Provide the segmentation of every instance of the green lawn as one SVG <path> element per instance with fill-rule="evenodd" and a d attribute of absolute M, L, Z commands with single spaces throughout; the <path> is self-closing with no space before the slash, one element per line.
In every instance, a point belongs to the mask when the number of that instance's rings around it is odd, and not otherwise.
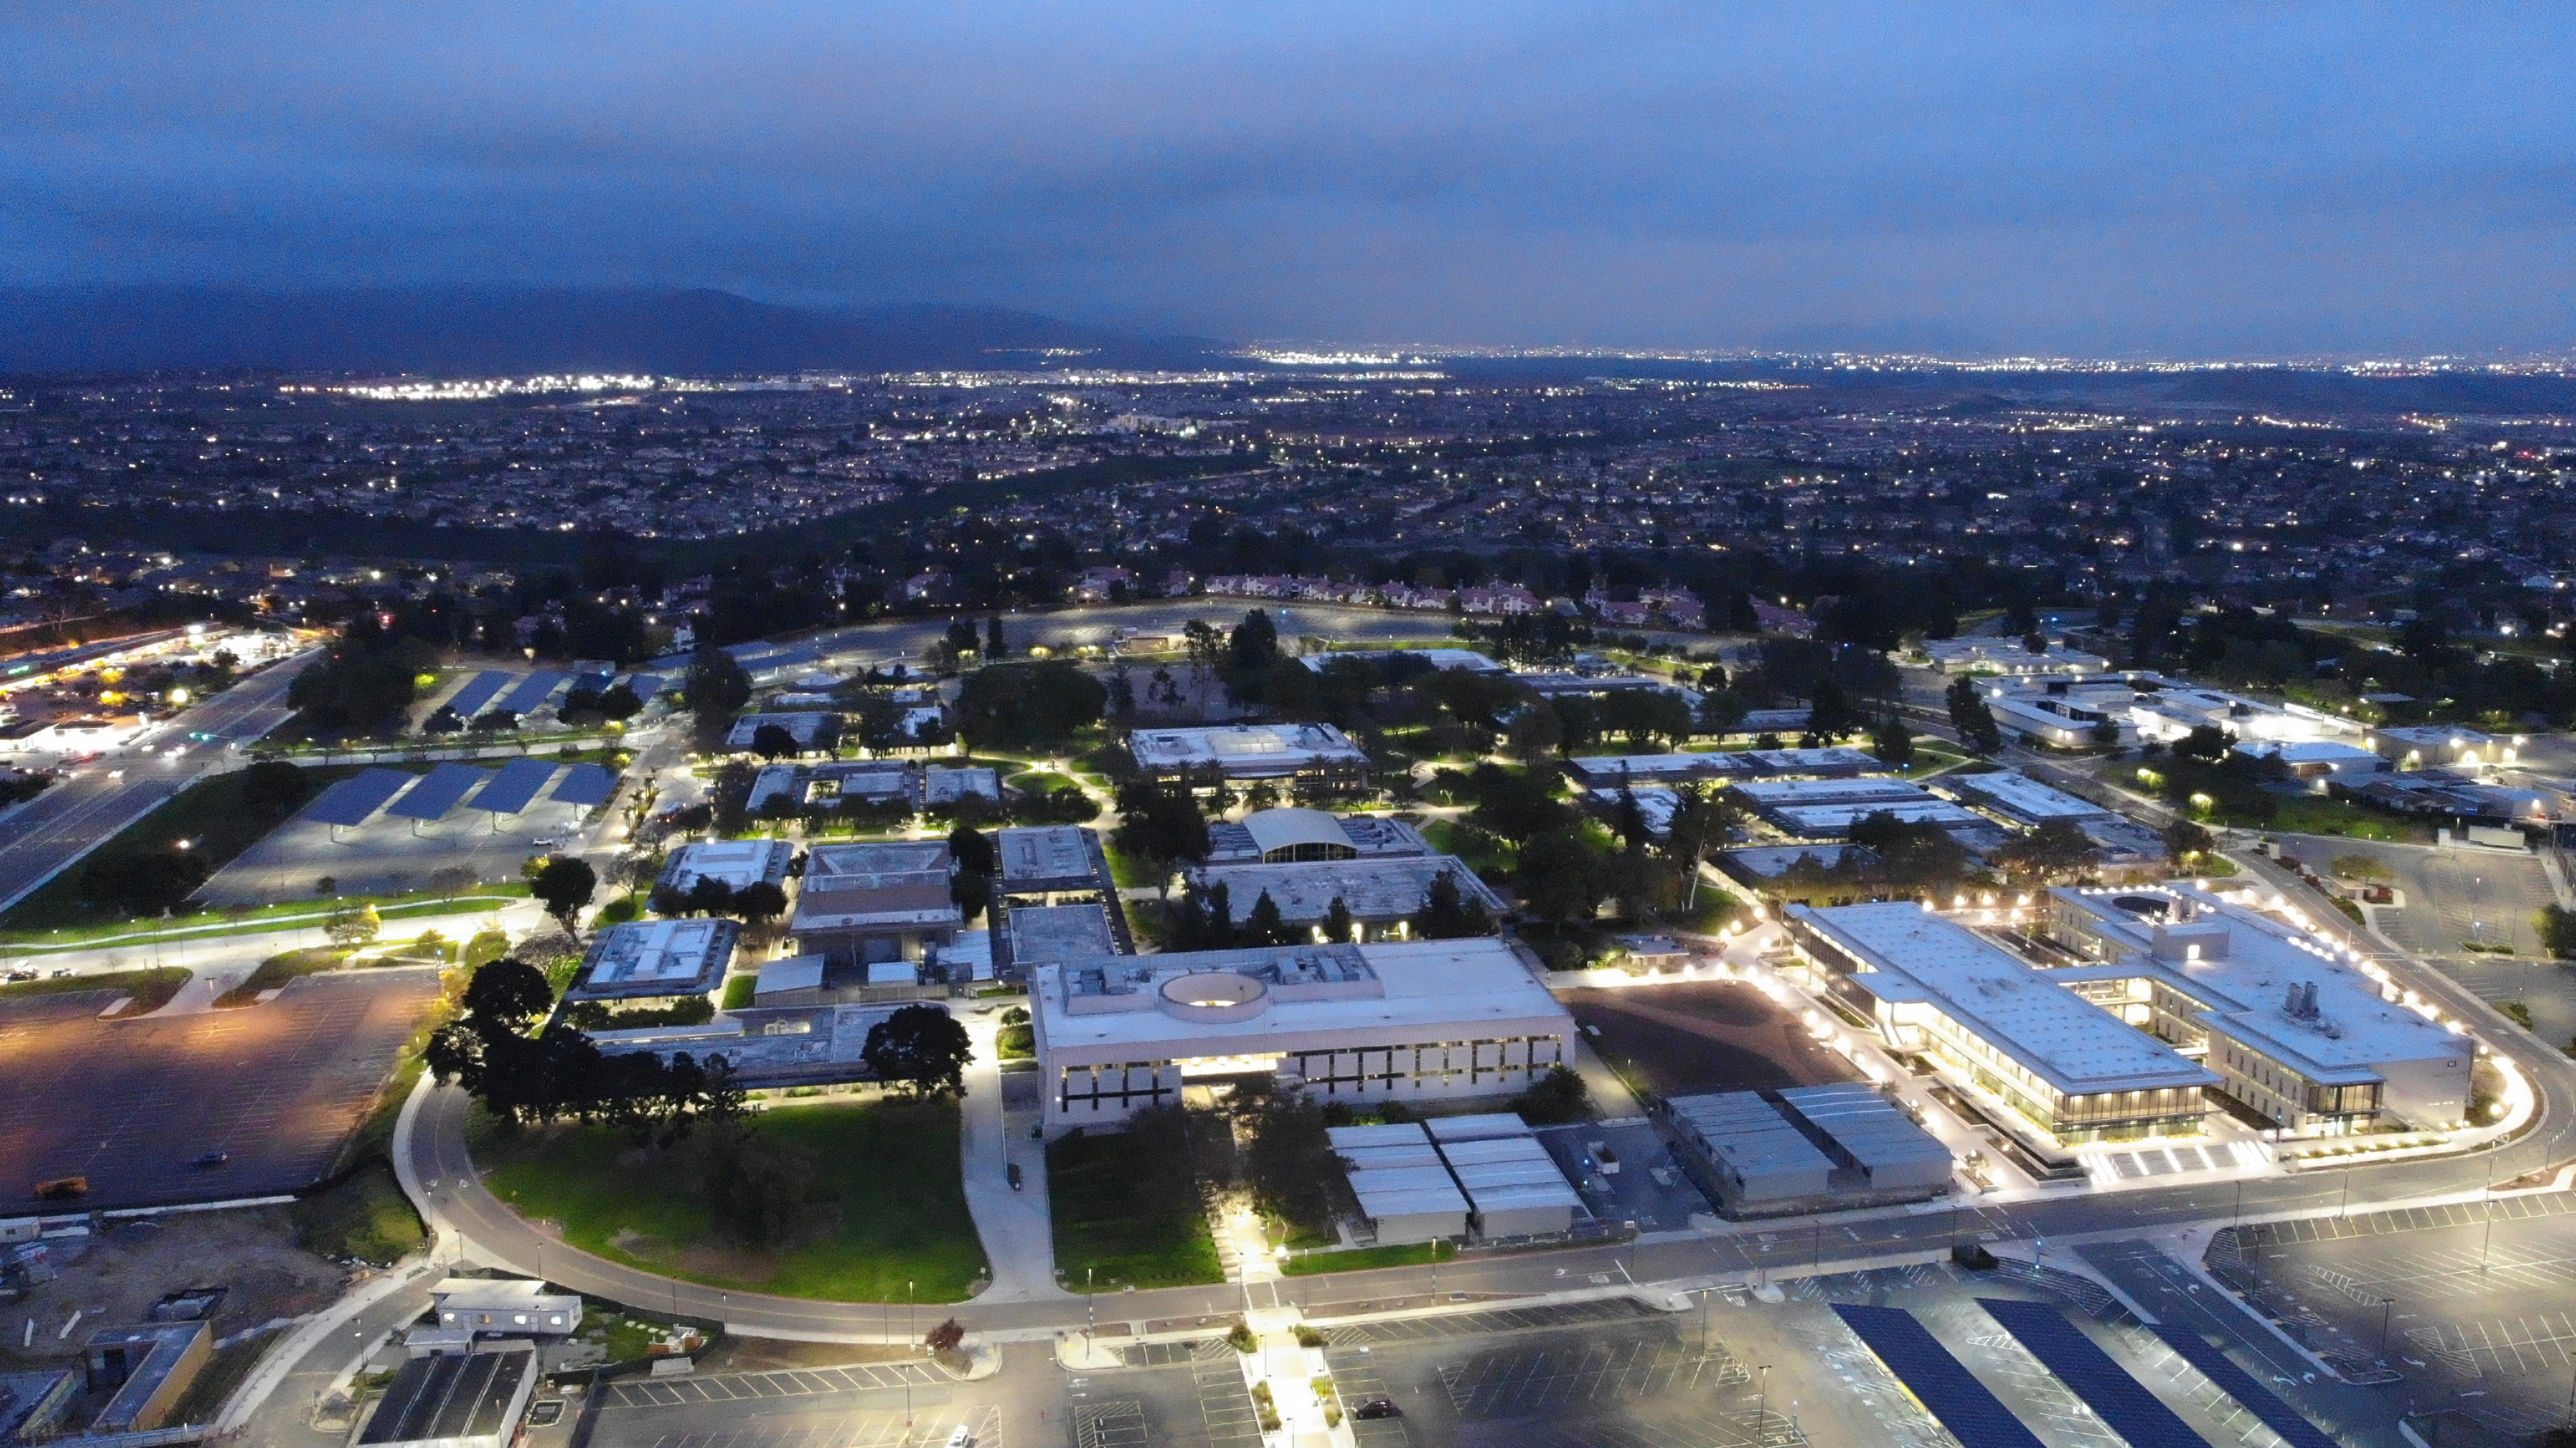
<path fill-rule="evenodd" d="M 1113 848 L 1106 848 L 1104 852 L 1115 884 L 1118 888 L 1153 888 L 1163 883 L 1150 866 Z"/>
<path fill-rule="evenodd" d="M 1348 1271 L 1433 1264 L 1452 1260 L 1455 1256 L 1455 1245 L 1445 1239 L 1434 1243 L 1396 1245 L 1293 1256 L 1282 1262 L 1281 1271 L 1288 1276 L 1306 1276 Z"/>
<path fill-rule="evenodd" d="M 2342 801 L 2320 796 L 2301 795 L 2280 797 L 2278 815 L 2269 822 L 2245 820 L 2246 827 L 2304 834 L 2334 836 L 2385 842 L 2428 841 L 2430 828 Z"/>
<path fill-rule="evenodd" d="M 113 990 L 123 992 L 133 997 L 123 1016 L 141 1015 L 168 1003 L 190 979 L 190 972 L 183 967 L 168 966 L 0 984 L 0 1001 L 60 993 Z"/>
<path fill-rule="evenodd" d="M 1048 1146 L 1048 1185 L 1057 1265 L 1068 1287 L 1110 1290 L 1216 1283 L 1224 1277 L 1200 1198 L 1184 1163 L 1141 1162 L 1135 1136 L 1121 1135 L 1065 1137 Z"/>
<path fill-rule="evenodd" d="M 1438 851 L 1457 856 L 1481 877 L 1492 880 L 1508 876 L 1516 861 L 1516 847 L 1509 842 L 1450 820 L 1431 820 L 1418 827 L 1426 840 Z"/>
<path fill-rule="evenodd" d="M 958 1105 L 951 1101 L 917 1103 L 880 1099 L 863 1102 L 829 1101 L 772 1108 L 754 1116 L 755 1130 L 801 1145 L 816 1156 L 824 1188 L 840 1208 L 838 1224 L 819 1241 L 791 1252 L 759 1255 L 730 1248 L 717 1238 L 694 1188 L 694 1154 L 686 1143 L 662 1160 L 641 1165 L 623 1139 L 602 1128 L 568 1127 L 520 1132 L 478 1120 L 475 1148 L 493 1192 L 528 1217 L 561 1223 L 565 1240 L 596 1255 L 692 1281 L 816 1300 L 870 1302 L 903 1301 L 908 1281 L 921 1303 L 962 1301 L 987 1264 L 965 1202 L 961 1178 Z"/>

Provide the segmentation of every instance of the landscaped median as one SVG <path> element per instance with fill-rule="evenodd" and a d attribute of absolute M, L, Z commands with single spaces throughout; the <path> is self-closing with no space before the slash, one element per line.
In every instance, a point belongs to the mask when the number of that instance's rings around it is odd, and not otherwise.
<path fill-rule="evenodd" d="M 1453 1260 L 1457 1254 L 1455 1244 L 1447 1239 L 1434 1242 L 1394 1245 L 1296 1254 L 1281 1260 L 1279 1268 L 1283 1275 L 1292 1277 L 1397 1267 L 1435 1265 Z"/>
<path fill-rule="evenodd" d="M 474 1109 L 468 1143 L 491 1191 L 523 1216 L 559 1225 L 564 1242 L 609 1260 L 699 1284 L 815 1300 L 856 1302 L 963 1301 L 989 1270 L 966 1203 L 961 1177 L 959 1107 L 954 1101 L 873 1097 L 775 1104 L 748 1117 L 748 1130 L 773 1144 L 799 1150 L 812 1167 L 816 1229 L 792 1246 L 754 1251 L 727 1234 L 703 1195 L 717 1128 L 705 1125 L 672 1149 L 635 1148 L 621 1135 L 599 1126 L 509 1127 Z"/>

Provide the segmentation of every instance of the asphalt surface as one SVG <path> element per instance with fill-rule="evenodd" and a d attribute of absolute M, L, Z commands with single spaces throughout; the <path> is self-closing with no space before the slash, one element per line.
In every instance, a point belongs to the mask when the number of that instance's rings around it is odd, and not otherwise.
<path fill-rule="evenodd" d="M 12 1000 L 0 1007 L 0 1060 L 7 1060 L 10 1089 L 0 1093 L 0 1210 L 36 1211 L 35 1184 L 72 1175 L 90 1180 L 79 1208 L 98 1210 L 271 1195 L 303 1188 L 320 1178 L 378 1089 L 401 1046 L 438 994 L 437 973 L 425 968 L 395 968 L 303 977 L 266 1005 L 124 1021 L 98 1020 L 113 995 L 84 990 Z M 221 1163 L 194 1164 L 209 1152 L 225 1154 Z"/>
<path fill-rule="evenodd" d="M 292 717 L 284 698 L 293 678 L 315 655 L 308 654 L 286 659 L 149 733 L 143 742 L 108 754 L 0 820 L 0 909 L 6 909 L 198 778 L 246 763 L 235 747 L 257 739 Z M 209 735 L 210 739 L 188 743 L 187 752 L 174 759 L 154 753 L 154 748 L 192 734 Z"/>

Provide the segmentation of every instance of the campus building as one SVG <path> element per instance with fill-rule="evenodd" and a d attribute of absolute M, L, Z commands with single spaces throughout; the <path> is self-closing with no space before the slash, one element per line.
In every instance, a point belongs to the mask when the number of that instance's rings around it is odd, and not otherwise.
<path fill-rule="evenodd" d="M 1040 967 L 1034 973 L 1031 1002 L 1049 1128 L 1114 1124 L 1139 1108 L 1179 1103 L 1184 1086 L 1267 1072 L 1320 1098 L 1364 1106 L 1388 1098 L 1414 1103 L 1517 1094 L 1553 1067 L 1573 1061 L 1574 1021 L 1501 940 L 1475 938 L 1429 942 L 1299 946 L 1119 957 Z"/>
<path fill-rule="evenodd" d="M 1240 822 L 1210 822 L 1208 864 L 1280 863 L 1416 856 L 1434 853 L 1426 840 L 1408 824 L 1391 818 L 1371 815 L 1336 816 L 1324 811 L 1301 808 L 1275 808 L 1248 813 Z"/>
<path fill-rule="evenodd" d="M 2046 928 L 2049 940 L 2097 966 L 2051 974 L 2086 978 L 2086 988 L 2117 990 L 2125 1014 L 2160 1038 L 2200 1057 L 2218 1076 L 2219 1103 L 2251 1122 L 2302 1134 L 2346 1134 L 2388 1124 L 2434 1130 L 2459 1125 L 2467 1112 L 2474 1040 L 2409 1008 L 2332 947 L 2288 925 L 2187 885 L 2107 890 L 2060 888 L 2048 893 Z"/>
<path fill-rule="evenodd" d="M 1228 782 L 1293 780 L 1334 786 L 1358 783 L 1370 768 L 1367 755 L 1336 727 L 1322 722 L 1136 730 L 1130 737 L 1130 752 L 1143 774 L 1162 782 L 1196 781 L 1213 775 Z"/>
<path fill-rule="evenodd" d="M 1828 997 L 1851 1016 L 1874 1027 L 1893 1050 L 1925 1057 L 1959 1081 L 2061 1144 L 2198 1133 L 2207 1107 L 2204 1088 L 2217 1083 L 2215 1072 L 2053 980 L 1993 940 L 1918 903 L 1896 902 L 1822 908 L 1789 905 L 1785 925 L 1796 948 L 1823 973 Z"/>
<path fill-rule="evenodd" d="M 953 860 L 946 840 L 914 840 L 814 846 L 809 852 L 806 872 L 790 926 L 795 952 L 823 955 L 836 965 L 920 961 L 957 940 L 964 918 L 952 895 Z"/>
<path fill-rule="evenodd" d="M 730 965 L 741 928 L 736 921 L 720 918 L 673 918 L 613 925 L 595 933 L 580 973 L 565 995 L 567 1001 L 636 1001 L 707 995 L 719 985 Z"/>
<path fill-rule="evenodd" d="M 1223 885 L 1232 918 L 1246 920 L 1261 897 L 1268 894 L 1289 929 L 1320 930 L 1332 916 L 1332 904 L 1338 900 L 1367 938 L 1405 937 L 1412 917 L 1422 912 L 1434 883 L 1445 874 L 1456 885 L 1461 901 L 1481 902 L 1489 917 L 1498 920 L 1508 909 L 1501 897 L 1462 861 L 1449 855 L 1278 863 L 1209 864 L 1189 871 L 1190 882 L 1202 892 Z"/>
<path fill-rule="evenodd" d="M 796 850 L 787 840 L 751 839 L 687 843 L 672 851 L 658 879 L 658 885 L 684 895 L 701 879 L 714 879 L 736 893 L 757 882 L 784 887 Z"/>

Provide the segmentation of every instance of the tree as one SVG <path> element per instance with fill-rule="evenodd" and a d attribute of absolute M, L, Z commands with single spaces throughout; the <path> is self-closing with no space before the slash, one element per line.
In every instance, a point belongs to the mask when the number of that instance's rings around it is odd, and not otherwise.
<path fill-rule="evenodd" d="M 559 855 L 544 858 L 530 877 L 531 893 L 564 928 L 568 934 L 576 934 L 575 923 L 579 911 L 591 901 L 597 886 L 596 874 L 589 864 L 575 856 Z"/>
<path fill-rule="evenodd" d="M 952 858 L 960 871 L 991 878 L 999 872 L 998 851 L 991 838 L 970 826 L 962 824 L 952 830 L 947 839 Z"/>
<path fill-rule="evenodd" d="M 762 723 L 754 730 L 751 740 L 751 750 L 765 759 L 773 762 L 781 758 L 797 754 L 799 750 L 793 735 L 786 727 L 775 723 Z"/>
<path fill-rule="evenodd" d="M 963 1350 L 964 1328 L 954 1317 L 949 1317 L 924 1337 L 924 1346 L 933 1358 L 955 1371 L 963 1372 L 970 1362 Z"/>
<path fill-rule="evenodd" d="M 752 694 L 752 682 L 737 660 L 712 644 L 702 644 L 693 654 L 685 676 L 684 689 L 687 703 L 694 717 L 698 739 L 708 746 L 722 739 L 730 728 L 734 715 L 748 703 Z"/>
<path fill-rule="evenodd" d="M 2076 822 L 2066 819 L 2050 819 L 2029 833 L 2009 841 L 1996 852 L 1996 863 L 2017 879 L 2032 879 L 2048 884 L 2085 871 L 2099 858 L 2099 849 Z"/>
<path fill-rule="evenodd" d="M 1913 761 L 1914 751 L 1912 730 L 1895 714 L 1887 715 L 1873 732 L 1871 749 L 1878 759 L 1892 768 L 1905 768 Z"/>
<path fill-rule="evenodd" d="M 984 662 L 988 663 L 1000 661 L 1008 656 L 1009 650 L 1002 623 L 997 615 L 987 619 L 985 641 L 982 657 Z"/>
<path fill-rule="evenodd" d="M 1889 811 L 1876 811 L 1855 822 L 1849 832 L 1849 840 L 1878 856 L 1887 882 L 1900 888 L 1938 890 L 1953 888 L 1969 864 L 1967 851 L 1949 834 L 1929 822 L 1903 821 Z"/>
<path fill-rule="evenodd" d="M 344 950 L 353 950 L 374 942 L 381 933 L 381 920 L 373 902 L 360 902 L 354 905 L 341 904 L 327 914 L 324 927 L 327 938 Z"/>
<path fill-rule="evenodd" d="M 1229 635 L 1226 645 L 1227 673 L 1231 679 L 1240 680 L 1258 678 L 1266 674 L 1271 664 L 1279 656 L 1277 628 L 1266 610 L 1255 609 L 1247 612 L 1243 620 Z"/>
<path fill-rule="evenodd" d="M 1320 1106 L 1300 1093 L 1247 1097 L 1254 1102 L 1243 1159 L 1244 1179 L 1257 1207 L 1264 1213 L 1304 1227 L 1328 1227 L 1332 1212 L 1331 1183 L 1341 1175 Z"/>
<path fill-rule="evenodd" d="M 1555 798 L 1552 778 L 1533 771 L 1513 770 L 1483 762 L 1467 775 L 1464 788 L 1478 801 L 1468 817 L 1471 824 L 1516 843 L 1566 826 L 1568 809 Z"/>
<path fill-rule="evenodd" d="M 1831 743 L 1838 743 L 1840 739 L 1861 729 L 1865 721 L 1853 707 L 1841 686 L 1829 678 L 1815 684 L 1807 724 L 1808 731 Z"/>
<path fill-rule="evenodd" d="M 409 707 L 426 679 L 434 683 L 438 661 L 436 651 L 422 640 L 388 633 L 371 612 L 349 626 L 325 658 L 306 667 L 289 685 L 288 701 L 319 729 L 373 729 Z"/>
<path fill-rule="evenodd" d="M 1423 905 L 1412 919 L 1412 933 L 1422 939 L 1468 938 L 1492 934 L 1495 926 L 1481 900 L 1466 897 L 1452 872 L 1444 870 L 1434 878 L 1427 890 Z"/>
<path fill-rule="evenodd" d="M 962 617 L 951 618 L 944 633 L 943 641 L 952 655 L 960 655 L 976 651 L 979 645 L 977 632 L 971 621 Z"/>
<path fill-rule="evenodd" d="M 309 777 L 302 768 L 291 762 L 280 760 L 263 760 L 252 764 L 242 771 L 240 788 L 244 804 L 261 815 L 271 818 L 282 818 L 304 802 L 311 789 Z"/>
<path fill-rule="evenodd" d="M 1588 1089 L 1578 1073 L 1559 1063 L 1512 1101 L 1512 1108 L 1531 1125 L 1554 1125 L 1584 1120 L 1588 1114 L 1589 1102 Z"/>
<path fill-rule="evenodd" d="M 1059 746 L 1082 728 L 1100 722 L 1107 702 L 1106 686 L 1068 661 L 989 665 L 966 677 L 956 704 L 957 730 L 970 748 L 980 751 L 1044 749 Z"/>
<path fill-rule="evenodd" d="M 785 912 L 788 903 L 780 885 L 764 880 L 756 880 L 731 893 L 728 913 L 735 915 L 754 927 L 764 926 Z"/>
<path fill-rule="evenodd" d="M 1268 890 L 1264 889 L 1247 915 L 1243 929 L 1244 943 L 1249 945 L 1272 946 L 1291 943 L 1293 937 L 1283 918 L 1282 912 Z"/>
<path fill-rule="evenodd" d="M 1205 859 L 1211 847 L 1206 822 L 1191 791 L 1185 786 L 1137 780 L 1119 788 L 1115 799 L 1122 818 L 1112 836 L 1121 852 L 1153 863 L 1164 876 L 1177 861 Z"/>
<path fill-rule="evenodd" d="M 972 1058 L 972 1048 L 964 1027 L 945 1010 L 932 1004 L 906 1006 L 870 1027 L 860 1054 L 882 1082 L 901 1088 L 914 1098 L 927 1098 L 945 1094 L 963 1096 L 962 1069 Z"/>
<path fill-rule="evenodd" d="M 209 873 L 202 860 L 185 851 L 166 849 L 102 854 L 83 869 L 79 891 L 85 900 L 130 915 L 155 915 L 178 908 L 205 882 Z"/>
<path fill-rule="evenodd" d="M 2576 912 L 2553 904 L 2539 911 L 2535 923 L 2544 947 L 2552 957 L 2563 960 L 2576 959 Z"/>
<path fill-rule="evenodd" d="M 1963 677 L 1950 684 L 1945 697 L 1953 727 L 1963 746 L 1976 753 L 1989 754 L 2000 751 L 2003 742 L 2001 731 L 1984 699 L 1979 696 L 1972 680 Z"/>
<path fill-rule="evenodd" d="M 1580 838 L 1568 832 L 1553 832 L 1532 837 L 1520 848 L 1513 880 L 1525 906 L 1559 929 L 1570 920 L 1594 916 L 1608 890 L 1607 872 L 1598 853 Z"/>
<path fill-rule="evenodd" d="M 2194 727 L 2185 737 L 2174 742 L 2171 747 L 2176 756 L 2213 764 L 2227 757 L 2236 737 L 2222 728 L 2212 725 L 2200 725 Z"/>
<path fill-rule="evenodd" d="M 824 1191 L 817 1157 L 806 1148 L 743 1125 L 715 1134 L 707 1144 L 700 1177 L 700 1195 L 719 1234 L 752 1251 L 778 1251 L 807 1243 L 831 1225 L 835 1212 Z"/>
<path fill-rule="evenodd" d="M 1604 697 L 1597 706 L 1601 731 L 1623 736 L 1632 752 L 1644 753 L 1661 743 L 1677 743 L 1688 738 L 1694 729 L 1694 718 L 1687 703 L 1678 695 L 1659 688 L 1616 690 Z"/>
<path fill-rule="evenodd" d="M 2177 818 L 2160 832 L 2170 862 L 2177 871 L 2187 872 L 2196 868 L 2198 861 L 2215 849 L 2215 838 L 2207 828 L 2189 819 Z"/>
<path fill-rule="evenodd" d="M 1523 704 L 1512 717 L 1506 734 L 1511 753 L 1535 768 L 1558 750 L 1564 738 L 1561 720 L 1556 710 L 1543 700 L 1533 699 Z"/>
<path fill-rule="evenodd" d="M 1336 943 L 1350 943 L 1356 941 L 1358 925 L 1344 899 L 1337 895 L 1331 901 L 1324 927 L 1327 940 Z"/>

